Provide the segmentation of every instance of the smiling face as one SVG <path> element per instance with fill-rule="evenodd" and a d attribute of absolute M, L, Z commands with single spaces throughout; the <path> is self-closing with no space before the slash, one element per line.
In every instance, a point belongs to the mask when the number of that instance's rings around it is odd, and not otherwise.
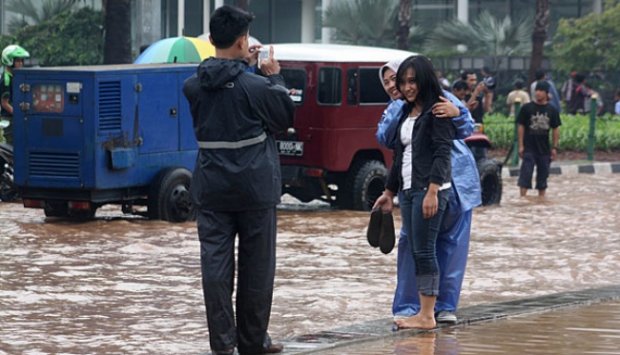
<path fill-rule="evenodd" d="M 401 83 L 399 87 L 399 90 L 407 102 L 412 103 L 416 102 L 418 95 L 418 86 L 416 81 L 415 70 L 411 67 L 407 69 L 402 77 Z"/>
<path fill-rule="evenodd" d="M 400 99 L 402 96 L 400 92 L 398 91 L 396 81 L 396 72 L 390 68 L 386 68 L 383 72 L 383 77 L 382 84 L 384 89 L 389 96 L 393 100 Z"/>

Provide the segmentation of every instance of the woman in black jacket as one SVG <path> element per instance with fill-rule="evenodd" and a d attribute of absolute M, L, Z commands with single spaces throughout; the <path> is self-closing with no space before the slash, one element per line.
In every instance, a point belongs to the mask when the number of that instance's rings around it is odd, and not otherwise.
<path fill-rule="evenodd" d="M 393 196 L 401 190 L 403 198 L 400 202 L 403 227 L 409 237 L 416 268 L 416 280 L 421 303 L 421 310 L 416 316 L 395 321 L 399 328 L 413 328 L 430 329 L 435 327 L 434 308 L 438 292 L 440 272 L 437 261 L 435 244 L 450 192 L 451 170 L 450 154 L 455 133 L 452 120 L 436 119 L 431 109 L 443 93 L 430 60 L 423 56 L 411 56 L 400 65 L 397 75 L 397 85 L 408 105 L 399 121 L 394 160 L 383 195 L 375 202 L 375 208 L 381 207 L 384 212 L 393 210 Z"/>

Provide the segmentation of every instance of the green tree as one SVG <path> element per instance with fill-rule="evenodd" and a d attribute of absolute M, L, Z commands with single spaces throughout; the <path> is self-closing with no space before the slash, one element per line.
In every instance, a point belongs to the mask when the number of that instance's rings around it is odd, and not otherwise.
<path fill-rule="evenodd" d="M 552 56 L 554 65 L 559 71 L 566 72 L 574 70 L 587 72 L 592 71 L 599 71 L 616 72 L 620 70 L 620 28 L 620 4 L 606 10 L 601 14 L 592 14 L 579 19 L 561 19 L 553 43 L 553 52 Z"/>
<path fill-rule="evenodd" d="M 75 9 L 76 0 L 41 0 L 34 2 L 31 0 L 12 0 L 7 3 L 6 9 L 17 14 L 21 15 L 21 17 L 10 21 L 8 26 L 11 33 L 12 33 L 28 25 L 36 25 L 48 20 L 49 20 L 58 15 Z"/>
<path fill-rule="evenodd" d="M 522 55 L 529 52 L 530 40 L 530 29 L 528 21 L 524 20 L 514 21 L 508 17 L 499 19 L 484 10 L 473 22 L 467 24 L 456 19 L 439 25 L 433 33 L 429 36 L 427 49 L 432 52 L 445 55 L 453 55 L 465 53 L 469 55 L 482 55 L 496 58 L 501 56 Z M 496 61 L 495 66 L 499 65 Z"/>
<path fill-rule="evenodd" d="M 399 24 L 398 20 L 399 6 L 399 0 L 339 0 L 333 2 L 327 10 L 323 20 L 324 26 L 334 28 L 333 40 L 338 43 L 361 45 L 389 47 L 397 47 Z M 407 49 L 411 47 L 414 42 L 418 47 L 425 37 L 424 32 L 417 26 L 409 26 Z"/>
<path fill-rule="evenodd" d="M 18 31 L 11 37 L 0 37 L 0 43 L 18 43 L 28 50 L 32 57 L 36 58 L 41 66 L 74 65 L 89 65 L 102 63 L 103 43 L 103 18 L 101 12 L 86 8 L 73 12 L 64 12 L 37 25 L 28 26 Z"/>

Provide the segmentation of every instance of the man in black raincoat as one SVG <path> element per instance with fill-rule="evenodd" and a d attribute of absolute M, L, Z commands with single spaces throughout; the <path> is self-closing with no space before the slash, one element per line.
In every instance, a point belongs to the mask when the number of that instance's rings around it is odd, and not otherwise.
<path fill-rule="evenodd" d="M 267 331 L 271 308 L 275 271 L 276 205 L 280 202 L 281 182 L 279 159 L 274 134 L 285 130 L 293 124 L 294 105 L 289 97 L 271 48 L 269 58 L 260 63 L 263 77 L 249 72 L 247 60 L 256 61 L 258 53 L 255 47 L 249 48 L 249 26 L 253 16 L 235 7 L 223 6 L 214 11 L 210 21 L 210 39 L 216 50 L 216 56 L 200 63 L 196 74 L 185 81 L 184 93 L 190 104 L 195 133 L 200 147 L 191 187 L 193 200 L 197 211 L 198 234 L 201 246 L 202 284 L 212 351 L 216 354 L 233 354 L 235 346 L 243 354 L 277 353 L 282 351 L 283 345 L 272 343 Z M 236 308 L 234 313 L 231 298 L 234 284 L 235 258 L 235 235 L 239 235 L 238 250 Z"/>

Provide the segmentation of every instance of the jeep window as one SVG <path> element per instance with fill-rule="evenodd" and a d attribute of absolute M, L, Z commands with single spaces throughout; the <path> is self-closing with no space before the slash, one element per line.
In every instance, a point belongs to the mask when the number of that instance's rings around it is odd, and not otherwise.
<path fill-rule="evenodd" d="M 389 98 L 384 89 L 378 75 L 378 68 L 359 68 L 359 100 L 360 104 L 384 104 L 388 102 Z"/>
<path fill-rule="evenodd" d="M 339 104 L 341 101 L 341 70 L 338 68 L 320 68 L 318 78 L 319 79 L 318 86 L 318 102 L 321 104 Z"/>
<path fill-rule="evenodd" d="M 306 85 L 306 71 L 302 69 L 288 69 L 282 68 L 280 74 L 283 76 L 286 86 L 289 90 L 289 95 L 293 101 L 297 104 L 301 105 L 303 102 Z"/>
<path fill-rule="evenodd" d="M 352 105 L 357 105 L 358 101 L 358 72 L 357 68 L 353 69 L 349 69 L 347 72 L 347 104 Z"/>

